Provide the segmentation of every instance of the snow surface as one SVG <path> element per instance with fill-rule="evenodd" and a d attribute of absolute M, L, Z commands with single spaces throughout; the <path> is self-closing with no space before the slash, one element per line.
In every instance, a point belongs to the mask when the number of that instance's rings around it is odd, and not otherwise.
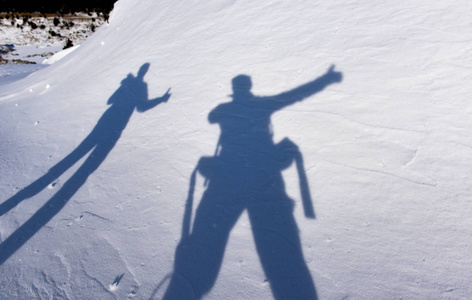
<path fill-rule="evenodd" d="M 56 52 L 51 57 L 47 58 L 42 61 L 42 64 L 53 64 L 62 59 L 80 47 L 80 45 L 78 45 Z"/>
<path fill-rule="evenodd" d="M 32 45 L 34 46 L 23 46 L 15 47 L 15 51 L 14 51 L 16 59 L 35 62 L 33 64 L 27 63 L 13 64 L 9 63 L 0 65 L 0 86 L 11 83 L 28 76 L 32 73 L 45 68 L 49 65 L 53 64 L 64 58 L 66 56 L 76 50 L 81 45 L 78 45 L 62 50 L 62 47 L 50 47 L 44 48 Z M 44 58 L 43 54 L 48 53 L 49 58 Z M 51 50 L 54 52 L 49 52 Z"/>
<path fill-rule="evenodd" d="M 212 268 L 201 263 L 203 256 L 223 247 L 212 240 L 212 230 L 195 229 L 204 237 L 192 236 L 193 245 L 177 248 L 189 221 L 183 216 L 194 178 L 192 219 L 204 195 L 208 200 L 215 183 L 224 182 L 214 194 L 232 199 L 244 192 L 256 202 L 283 186 L 276 180 L 279 173 L 262 169 L 255 158 L 266 162 L 273 154 L 250 148 L 263 142 L 253 137 L 269 135 L 264 128 L 245 128 L 263 121 L 245 106 L 249 116 L 233 112 L 217 117 L 228 122 L 244 141 L 253 138 L 247 149 L 227 148 L 236 139 L 222 135 L 221 156 L 228 150 L 243 162 L 224 161 L 234 168 L 251 168 L 244 178 L 230 167 L 212 179 L 191 175 L 201 158 L 214 156 L 221 130 L 208 116 L 221 104 L 232 102 L 232 79 L 241 74 L 251 76 L 254 96 L 281 95 L 324 75 L 332 64 L 342 75 L 342 82 L 327 81 L 314 87 L 322 90 L 271 115 L 274 144 L 289 138 L 300 150 L 316 218 L 305 218 L 296 164 L 283 171 L 285 186 L 281 191 L 294 200 L 294 213 L 302 248 L 295 241 L 299 236 L 282 233 L 290 226 L 291 214 L 279 204 L 267 206 L 266 217 L 251 223 L 245 210 L 229 233 L 222 263 L 210 259 L 209 263 L 221 267 L 214 285 L 207 283 L 205 299 L 272 299 L 278 290 L 286 288 L 279 280 L 299 284 L 292 292 L 310 294 L 310 284 L 286 274 L 307 265 L 319 299 L 471 299 L 472 227 L 472 127 L 470 98 L 472 94 L 472 25 L 470 1 L 398 1 L 387 3 L 368 1 L 222 1 L 118 0 L 107 23 L 73 52 L 58 62 L 23 79 L 0 86 L 0 270 L 0 299 L 162 299 L 172 279 L 182 292 L 201 292 Z M 232 203 L 218 202 L 214 207 L 202 206 L 201 211 L 213 211 L 215 232 L 231 215 Z M 302 249 L 302 262 L 295 266 L 285 265 L 284 250 L 294 253 Z M 273 237 L 293 247 L 264 250 Z M 234 179 L 239 186 L 248 180 L 247 191 L 235 191 L 225 178 Z M 251 225 L 279 218 L 273 230 Z M 257 251 L 252 231 L 264 234 Z M 142 99 L 154 99 L 157 106 L 147 110 Z M 174 264 L 176 253 L 192 262 Z M 263 269 L 273 268 L 279 273 L 266 275 Z M 170 99 L 161 98 L 170 87 Z M 279 255 L 280 264 L 272 259 L 271 254 Z M 198 219 L 211 225 L 213 219 Z M 262 181 L 252 185 L 254 176 Z"/>
<path fill-rule="evenodd" d="M 0 86 L 5 85 L 23 78 L 26 77 L 32 73 L 46 67 L 48 65 L 28 64 L 8 64 L 4 65 L 0 65 Z"/>

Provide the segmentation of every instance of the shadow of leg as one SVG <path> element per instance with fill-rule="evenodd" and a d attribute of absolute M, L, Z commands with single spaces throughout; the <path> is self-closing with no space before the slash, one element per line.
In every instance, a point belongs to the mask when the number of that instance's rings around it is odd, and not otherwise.
<path fill-rule="evenodd" d="M 303 257 L 300 239 L 298 233 L 298 229 L 293 216 L 293 204 L 288 201 L 279 202 L 271 201 L 251 206 L 248 211 L 257 250 L 265 273 L 269 281 L 275 299 L 317 299 L 317 295 L 312 278 Z"/>
<path fill-rule="evenodd" d="M 0 266 L 13 254 L 44 226 L 58 213 L 85 182 L 89 176 L 96 170 L 103 161 L 115 144 L 111 143 L 106 145 L 98 145 L 83 164 L 51 199 L 42 206 L 36 213 L 14 232 L 4 241 L 0 245 Z"/>
<path fill-rule="evenodd" d="M 34 196 L 40 192 L 60 176 L 79 160 L 89 152 L 95 145 L 91 140 L 89 136 L 75 149 L 68 155 L 54 166 L 45 174 L 10 198 L 0 204 L 0 216 L 6 213 L 23 201 Z"/>
<path fill-rule="evenodd" d="M 226 246 L 231 229 L 234 225 L 242 211 L 242 209 L 232 207 L 218 206 L 213 203 L 215 199 L 209 200 L 204 194 L 204 198 L 199 206 L 197 211 L 193 228 L 191 235 L 182 239 L 176 250 L 174 270 L 171 281 L 163 299 L 201 299 L 213 286 L 220 270 Z"/>

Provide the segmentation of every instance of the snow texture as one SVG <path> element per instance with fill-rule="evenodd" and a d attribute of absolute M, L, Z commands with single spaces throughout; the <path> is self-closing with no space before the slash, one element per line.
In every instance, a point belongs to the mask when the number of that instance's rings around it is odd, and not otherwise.
<path fill-rule="evenodd" d="M 472 191 L 472 104 L 472 30 L 472 3 L 464 0 L 442 1 L 404 0 L 387 3 L 368 1 L 188 1 L 118 0 L 106 23 L 78 48 L 59 61 L 24 78 L 0 84 L 0 299 L 316 299 L 471 299 Z"/>

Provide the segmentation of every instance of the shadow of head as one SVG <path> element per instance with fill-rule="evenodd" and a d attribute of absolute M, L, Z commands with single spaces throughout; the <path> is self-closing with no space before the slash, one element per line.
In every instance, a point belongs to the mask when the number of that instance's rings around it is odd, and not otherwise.
<path fill-rule="evenodd" d="M 138 72 L 137 77 L 138 78 L 142 79 L 148 71 L 150 66 L 150 63 L 147 63 L 143 64 L 140 68 Z"/>
<path fill-rule="evenodd" d="M 237 76 L 232 79 L 232 88 L 233 92 L 232 96 L 234 100 L 242 100 L 247 99 L 248 96 L 252 95 L 251 92 L 252 84 L 251 77 L 247 75 L 242 74 Z"/>

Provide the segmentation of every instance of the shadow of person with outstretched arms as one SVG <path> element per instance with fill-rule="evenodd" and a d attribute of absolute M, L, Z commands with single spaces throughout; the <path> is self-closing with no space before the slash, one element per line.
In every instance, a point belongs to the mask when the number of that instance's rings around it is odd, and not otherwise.
<path fill-rule="evenodd" d="M 293 213 L 293 200 L 288 197 L 281 172 L 295 162 L 299 176 L 301 195 L 305 216 L 309 218 L 315 218 L 301 152 L 296 145 L 287 138 L 275 145 L 270 119 L 272 114 L 285 107 L 307 98 L 329 86 L 342 80 L 342 74 L 334 70 L 333 65 L 323 76 L 282 94 L 266 97 L 259 97 L 252 94 L 251 89 L 252 85 L 251 78 L 246 75 L 236 76 L 232 81 L 233 94 L 232 101 L 218 106 L 208 115 L 209 122 L 219 124 L 221 133 L 214 157 L 202 157 L 191 177 L 188 197 L 182 227 L 182 238 L 176 250 L 174 268 L 164 299 L 200 299 L 211 290 L 217 278 L 222 262 L 227 242 L 231 231 L 243 211 L 247 211 L 258 255 L 275 299 L 317 299 L 317 294 L 313 280 L 304 259 L 297 225 Z M 196 172 L 204 176 L 207 187 L 196 211 L 193 223 L 191 215 Z"/>
<path fill-rule="evenodd" d="M 107 103 L 111 105 L 104 113 L 88 136 L 69 154 L 55 165 L 45 174 L 10 198 L 0 204 L 0 216 L 6 213 L 23 201 L 34 196 L 40 192 L 60 176 L 78 161 L 90 152 L 87 158 L 77 170 L 51 198 L 29 219 L 0 244 L 0 265 L 4 263 L 7 259 L 55 216 L 66 204 L 85 182 L 88 178 L 102 163 L 118 141 L 134 110 L 144 112 L 163 102 L 167 102 L 170 96 L 169 90 L 161 97 L 149 101 L 147 85 L 143 79 L 149 68 L 150 64 L 146 63 L 141 66 L 136 77 L 130 74 L 122 81 L 121 85 L 109 99 Z"/>

